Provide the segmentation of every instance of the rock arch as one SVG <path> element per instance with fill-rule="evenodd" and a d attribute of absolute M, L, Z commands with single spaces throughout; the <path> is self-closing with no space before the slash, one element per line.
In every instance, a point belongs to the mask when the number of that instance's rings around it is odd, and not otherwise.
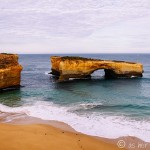
<path fill-rule="evenodd" d="M 125 77 L 129 78 L 133 76 L 138 77 L 142 77 L 143 69 L 143 65 L 139 63 L 130 62 L 110 60 L 106 60 L 94 59 L 79 57 L 71 57 L 67 56 L 63 57 L 57 56 L 52 56 L 51 59 L 52 69 L 51 67 L 52 72 L 50 73 L 53 75 L 59 76 L 59 80 L 66 80 L 70 78 L 84 78 L 88 77 L 95 71 L 100 69 L 104 69 L 106 78 L 116 78 Z"/>

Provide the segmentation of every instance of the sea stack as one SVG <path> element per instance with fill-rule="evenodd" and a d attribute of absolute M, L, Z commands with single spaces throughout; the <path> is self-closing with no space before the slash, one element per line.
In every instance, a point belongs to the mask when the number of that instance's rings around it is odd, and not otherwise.
<path fill-rule="evenodd" d="M 0 89 L 4 89 L 14 87 L 18 87 L 20 85 L 21 75 L 22 67 L 18 62 L 18 55 L 14 54 L 9 54 L 3 53 L 1 54 L 0 55 Z"/>
<path fill-rule="evenodd" d="M 59 77 L 59 80 L 64 81 L 64 80 L 68 80 L 70 78 L 85 78 L 90 77 L 91 74 L 95 71 L 100 69 L 104 69 L 106 78 L 125 78 L 138 77 L 142 77 L 143 70 L 143 66 L 141 63 L 129 62 L 122 61 L 108 60 L 93 59 L 89 58 L 77 57 L 71 57 L 67 56 L 63 57 L 57 56 L 52 56 L 51 59 L 51 63 L 52 67 L 51 70 L 52 70 L 51 74 Z"/>

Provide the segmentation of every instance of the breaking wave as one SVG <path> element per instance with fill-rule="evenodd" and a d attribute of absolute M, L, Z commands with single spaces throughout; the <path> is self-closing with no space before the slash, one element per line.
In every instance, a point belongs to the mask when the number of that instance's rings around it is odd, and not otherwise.
<path fill-rule="evenodd" d="M 102 114 L 98 114 L 94 113 L 85 115 L 79 115 L 72 111 L 69 110 L 73 108 L 68 107 L 64 107 L 54 104 L 50 102 L 41 101 L 37 101 L 32 105 L 27 105 L 27 104 L 20 107 L 9 107 L 5 105 L 1 104 L 0 105 L 0 110 L 1 112 L 10 113 L 23 113 L 28 115 L 29 116 L 36 117 L 45 120 L 55 120 L 59 121 L 64 122 L 70 125 L 76 130 L 85 134 L 97 136 L 109 138 L 117 138 L 123 136 L 134 136 L 139 138 L 145 141 L 150 142 L 150 121 L 146 120 L 136 121 L 138 120 L 132 120 L 124 116 L 109 116 Z M 80 104 L 80 106 L 84 109 L 92 109 L 96 107 L 104 107 L 101 103 L 97 104 L 91 104 Z M 6 121 L 11 121 L 11 117 L 10 119 Z"/>

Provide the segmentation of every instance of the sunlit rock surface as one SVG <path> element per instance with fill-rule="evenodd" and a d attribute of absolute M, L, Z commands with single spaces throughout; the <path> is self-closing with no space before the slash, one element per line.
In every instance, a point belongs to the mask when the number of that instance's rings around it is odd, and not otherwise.
<path fill-rule="evenodd" d="M 51 59 L 52 68 L 50 69 L 52 70 L 51 74 L 59 77 L 59 80 L 67 80 L 70 78 L 85 78 L 90 77 L 91 74 L 95 71 L 100 69 L 104 69 L 106 78 L 122 78 L 127 77 L 125 78 L 138 77 L 142 77 L 143 69 L 143 65 L 139 63 L 130 62 L 106 60 L 94 59 L 78 57 L 71 57 L 67 56 L 63 57 L 56 56 L 52 56 Z"/>
<path fill-rule="evenodd" d="M 20 85 L 21 75 L 22 66 L 18 63 L 18 55 L 12 54 L 0 54 L 0 89 L 3 89 L 12 87 L 16 87 Z"/>

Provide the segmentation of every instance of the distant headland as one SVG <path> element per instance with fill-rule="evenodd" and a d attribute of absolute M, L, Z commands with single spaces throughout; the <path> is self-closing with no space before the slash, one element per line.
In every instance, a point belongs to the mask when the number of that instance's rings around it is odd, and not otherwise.
<path fill-rule="evenodd" d="M 64 80 L 68 80 L 70 78 L 86 78 L 90 77 L 93 72 L 100 69 L 104 69 L 105 73 L 105 78 L 125 78 L 138 77 L 142 77 L 143 70 L 143 66 L 141 63 L 129 62 L 122 61 L 108 60 L 93 59 L 89 58 L 77 57 L 71 57 L 67 56 L 63 57 L 57 56 L 52 56 L 51 59 L 52 68 L 50 69 L 52 70 L 51 74 L 59 77 L 59 80 L 64 81 Z"/>

